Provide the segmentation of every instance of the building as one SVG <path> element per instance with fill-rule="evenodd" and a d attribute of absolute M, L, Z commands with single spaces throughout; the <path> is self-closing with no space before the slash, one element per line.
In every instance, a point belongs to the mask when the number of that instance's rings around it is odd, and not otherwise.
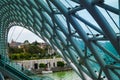
<path fill-rule="evenodd" d="M 12 40 L 10 44 L 8 45 L 11 47 L 17 47 L 22 44 L 21 42 L 17 42 L 13 40 Z"/>

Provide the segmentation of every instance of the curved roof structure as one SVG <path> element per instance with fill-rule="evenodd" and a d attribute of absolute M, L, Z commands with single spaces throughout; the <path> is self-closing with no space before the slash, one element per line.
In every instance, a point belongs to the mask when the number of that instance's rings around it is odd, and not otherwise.
<path fill-rule="evenodd" d="M 120 79 L 120 24 L 120 4 L 120 0 L 67 0 L 0 0 L 0 54 L 4 55 L 7 57 L 6 55 L 7 53 L 6 49 L 7 39 L 8 32 L 11 27 L 17 25 L 21 26 L 31 31 L 47 42 L 55 49 L 56 49 L 63 58 L 74 70 L 83 80 L 87 80 L 86 76 L 94 80 L 102 80 L 100 79 L 109 80 L 116 80 Z"/>

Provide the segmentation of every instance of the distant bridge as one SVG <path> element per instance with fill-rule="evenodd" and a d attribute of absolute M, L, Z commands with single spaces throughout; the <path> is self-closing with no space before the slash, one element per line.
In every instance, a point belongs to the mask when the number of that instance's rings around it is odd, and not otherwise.
<path fill-rule="evenodd" d="M 20 71 L 17 72 L 15 68 L 10 65 L 8 56 L 7 43 L 8 32 L 12 26 L 21 26 L 29 30 L 51 45 L 52 47 L 58 51 L 58 52 L 63 58 L 73 69 L 81 78 L 83 80 L 87 80 L 86 76 L 89 77 L 94 80 L 119 80 L 120 78 L 120 0 L 0 0 L 0 52 L 1 56 L 0 65 L 0 70 L 3 74 L 8 76 L 12 78 L 12 79 L 23 80 L 30 80 L 34 79 L 24 74 Z M 6 73 L 5 73 L 2 71 L 6 71 Z"/>

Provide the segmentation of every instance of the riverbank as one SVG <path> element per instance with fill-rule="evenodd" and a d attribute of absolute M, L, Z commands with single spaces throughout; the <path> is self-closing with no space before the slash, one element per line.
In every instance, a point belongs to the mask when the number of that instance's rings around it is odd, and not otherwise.
<path fill-rule="evenodd" d="M 56 72 L 67 71 L 72 70 L 72 68 L 68 66 L 64 66 L 66 67 L 55 67 L 48 70 L 47 68 L 34 69 L 30 70 L 36 74 L 42 74 L 42 71 L 49 71 Z"/>
<path fill-rule="evenodd" d="M 22 60 L 18 61 L 20 60 L 16 61 L 15 62 L 23 66 L 24 68 L 28 69 L 32 70 L 30 69 L 37 70 L 35 69 L 40 69 L 39 65 L 42 63 L 47 65 L 46 66 L 49 68 L 59 67 L 57 66 L 57 62 L 62 61 L 60 62 L 64 62 L 65 65 L 67 63 L 61 58 L 54 58 L 56 57 L 50 59 L 46 59 L 32 60 Z"/>

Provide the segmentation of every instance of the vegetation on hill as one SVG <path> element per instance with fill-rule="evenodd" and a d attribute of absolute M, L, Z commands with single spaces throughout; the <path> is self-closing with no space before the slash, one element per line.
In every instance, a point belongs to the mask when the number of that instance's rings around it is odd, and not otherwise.
<path fill-rule="evenodd" d="M 43 48 L 39 47 L 39 43 L 35 41 L 36 42 L 30 43 L 32 44 L 28 43 L 30 44 L 25 44 L 27 42 L 24 42 L 24 45 L 20 48 L 16 47 L 10 47 L 8 44 L 8 48 L 9 54 L 10 59 L 15 60 L 26 60 L 37 59 L 48 58 L 52 58 L 53 56 L 60 57 L 55 51 L 53 54 L 48 54 L 48 50 L 50 47 L 51 46 L 47 45 Z"/>

